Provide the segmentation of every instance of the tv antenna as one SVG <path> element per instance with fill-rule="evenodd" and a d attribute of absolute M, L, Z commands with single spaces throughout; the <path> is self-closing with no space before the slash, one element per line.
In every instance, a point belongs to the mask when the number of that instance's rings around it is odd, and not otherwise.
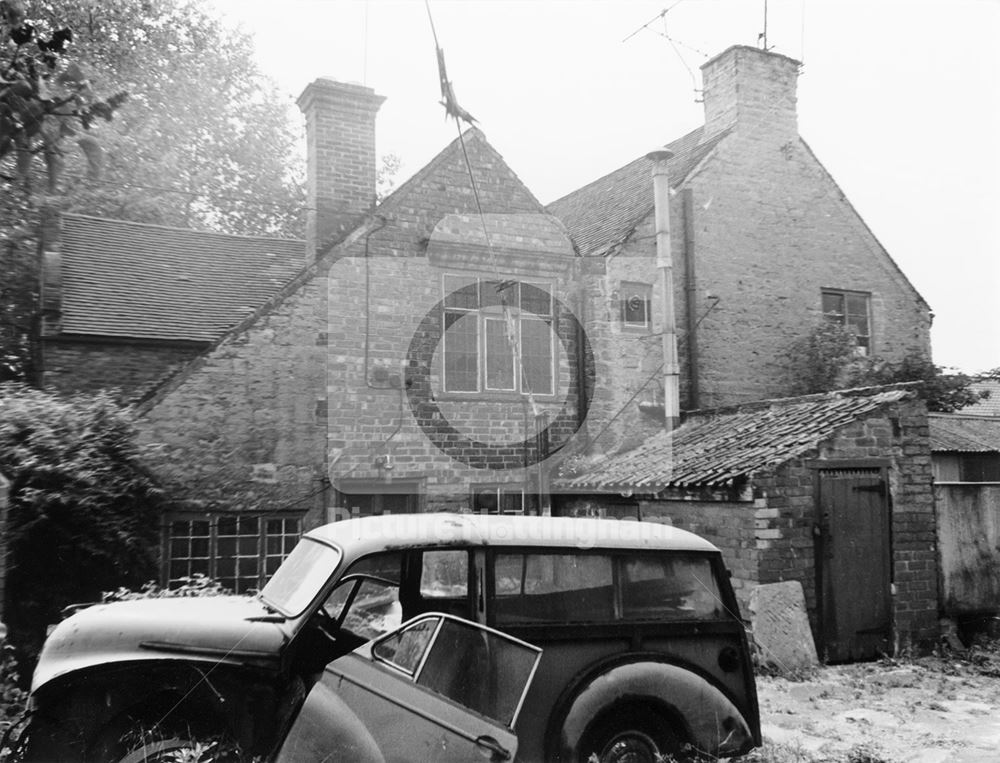
<path fill-rule="evenodd" d="M 763 31 L 758 34 L 758 42 L 765 52 L 769 50 L 767 32 L 768 34 L 768 0 L 763 0 Z"/>

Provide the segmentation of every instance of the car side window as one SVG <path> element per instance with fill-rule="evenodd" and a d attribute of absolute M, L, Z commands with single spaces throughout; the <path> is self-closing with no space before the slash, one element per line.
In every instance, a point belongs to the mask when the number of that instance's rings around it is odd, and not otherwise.
<path fill-rule="evenodd" d="M 399 597 L 402 557 L 398 552 L 378 554 L 363 558 L 350 567 L 324 603 L 323 608 L 329 617 L 336 621 L 341 627 L 367 640 L 384 634 L 399 626 L 402 620 L 402 608 Z"/>
<path fill-rule="evenodd" d="M 472 610 L 469 594 L 469 551 L 464 549 L 443 549 L 421 551 L 420 563 L 419 596 L 420 600 L 419 611 L 438 611 L 466 618 L 472 617 Z"/>
<path fill-rule="evenodd" d="M 498 553 L 494 556 L 492 606 L 494 622 L 499 625 L 512 624 L 663 620 L 717 619 L 726 615 L 710 558 L 693 554 L 617 554 L 548 552 L 544 553 Z"/>
<path fill-rule="evenodd" d="M 377 642 L 372 649 L 373 657 L 413 676 L 417 684 L 480 714 L 509 726 L 513 725 L 527 686 L 535 670 L 540 652 L 538 648 L 491 630 L 484 629 L 474 624 L 449 618 L 432 616 L 419 619 Z"/>
<path fill-rule="evenodd" d="M 625 619 L 651 619 L 664 620 L 717 618 L 723 614 L 722 601 L 709 559 L 702 557 L 675 555 L 659 555 L 623 559 L 620 579 L 623 615 Z"/>
<path fill-rule="evenodd" d="M 496 555 L 494 565 L 494 612 L 497 623 L 609 621 L 615 616 L 612 558 L 604 554 L 566 553 L 501 553 Z"/>

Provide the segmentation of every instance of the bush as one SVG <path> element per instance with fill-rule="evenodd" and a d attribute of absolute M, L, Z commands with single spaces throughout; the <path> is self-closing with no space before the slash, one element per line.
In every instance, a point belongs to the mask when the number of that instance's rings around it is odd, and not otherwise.
<path fill-rule="evenodd" d="M 99 600 L 102 591 L 121 585 L 137 585 L 155 576 L 162 496 L 150 477 L 141 470 L 132 417 L 106 394 L 60 398 L 19 385 L 0 385 L 0 469 L 11 481 L 7 531 L 8 568 L 4 607 L 12 641 L 28 661 L 38 655 L 48 625 L 58 621 L 61 610 L 69 604 Z"/>

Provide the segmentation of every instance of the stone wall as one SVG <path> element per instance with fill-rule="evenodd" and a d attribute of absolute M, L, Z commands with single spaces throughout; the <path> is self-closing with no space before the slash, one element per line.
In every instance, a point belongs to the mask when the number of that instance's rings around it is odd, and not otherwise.
<path fill-rule="evenodd" d="M 770 520 L 775 510 L 761 503 L 686 500 L 682 501 L 640 501 L 640 515 L 643 520 L 666 523 L 699 535 L 720 548 L 732 576 L 731 581 L 744 617 L 746 616 L 750 593 L 754 586 L 760 582 L 760 568 L 762 555 L 772 542 L 767 528 L 761 526 L 764 521 Z"/>
<path fill-rule="evenodd" d="M 45 359 L 43 385 L 45 389 L 60 393 L 91 392 L 104 389 L 120 391 L 126 399 L 132 398 L 193 359 L 207 346 L 193 343 L 186 346 L 163 344 L 116 342 L 78 342 L 43 339 L 43 350 Z"/>
<path fill-rule="evenodd" d="M 936 544 L 936 524 L 926 410 L 922 400 L 893 404 L 838 430 L 835 436 L 815 450 L 770 472 L 753 476 L 753 502 L 657 501 L 641 503 L 642 518 L 666 522 L 701 535 L 720 548 L 733 574 L 733 583 L 743 608 L 754 585 L 794 580 L 802 583 L 812 627 L 817 628 L 816 540 L 814 530 L 818 523 L 816 469 L 826 463 L 832 468 L 843 462 L 887 464 L 891 526 L 893 601 L 893 623 L 897 645 L 933 643 L 938 634 L 938 568 Z"/>

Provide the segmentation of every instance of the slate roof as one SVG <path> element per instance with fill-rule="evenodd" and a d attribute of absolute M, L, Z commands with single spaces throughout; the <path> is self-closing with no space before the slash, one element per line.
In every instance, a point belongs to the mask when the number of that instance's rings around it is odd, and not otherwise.
<path fill-rule="evenodd" d="M 651 161 L 643 156 L 605 176 L 549 204 L 547 210 L 563 221 L 582 255 L 602 255 L 626 239 L 638 223 L 652 211 L 654 203 L 652 188 Z M 667 165 L 672 188 L 678 186 L 708 153 L 729 133 L 727 129 L 704 143 L 700 143 L 704 128 L 700 127 L 666 146 L 675 154 Z"/>
<path fill-rule="evenodd" d="M 960 415 L 991 416 L 1000 417 L 1000 381 L 986 380 L 970 383 L 969 390 L 977 392 L 990 392 L 989 396 L 972 405 L 967 406 L 956 412 Z"/>
<path fill-rule="evenodd" d="M 67 214 L 62 217 L 62 334 L 89 335 L 136 339 L 211 341 L 259 307 L 302 269 L 305 262 L 305 244 L 302 240 L 247 237 Z"/>
<path fill-rule="evenodd" d="M 673 432 L 657 433 L 635 449 L 609 457 L 584 469 L 583 474 L 563 476 L 556 481 L 556 487 L 569 490 L 592 489 L 627 489 L 639 492 L 655 492 L 668 487 L 730 487 L 739 479 L 759 471 L 773 468 L 813 450 L 839 428 L 890 403 L 909 397 L 912 393 L 904 389 L 882 387 L 843 391 L 811 396 L 753 403 L 720 413 L 706 412 L 685 423 Z"/>
<path fill-rule="evenodd" d="M 1000 452 L 1000 418 L 985 416 L 972 416 L 957 414 L 934 413 L 929 415 L 929 431 L 932 452 Z"/>

